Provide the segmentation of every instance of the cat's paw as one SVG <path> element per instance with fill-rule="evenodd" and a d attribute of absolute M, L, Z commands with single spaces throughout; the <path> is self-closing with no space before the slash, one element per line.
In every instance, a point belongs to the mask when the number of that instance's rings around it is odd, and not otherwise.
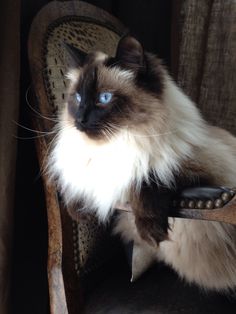
<path fill-rule="evenodd" d="M 161 224 L 160 221 L 153 217 L 142 216 L 140 217 L 136 217 L 135 221 L 138 232 L 141 238 L 147 242 L 152 246 L 158 246 L 160 242 L 165 241 L 163 240 L 168 240 L 168 223 Z"/>

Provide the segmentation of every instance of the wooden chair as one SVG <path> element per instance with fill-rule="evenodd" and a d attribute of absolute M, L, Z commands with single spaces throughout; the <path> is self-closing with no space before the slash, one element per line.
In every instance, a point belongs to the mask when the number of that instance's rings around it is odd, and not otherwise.
<path fill-rule="evenodd" d="M 124 261 L 124 256 L 116 240 L 111 238 L 107 228 L 98 225 L 95 217 L 89 216 L 77 222 L 71 220 L 54 185 L 49 182 L 46 174 L 42 173 L 44 184 L 48 218 L 48 276 L 50 300 L 50 313 L 54 314 L 77 313 L 131 313 L 137 313 L 137 306 L 142 308 L 139 313 L 219 313 L 221 302 L 229 313 L 234 313 L 233 307 L 220 297 L 215 296 L 203 298 L 196 289 L 184 286 L 171 271 L 159 266 L 147 274 L 146 278 L 142 279 L 131 287 L 127 280 L 128 270 Z M 31 101 L 34 113 L 32 120 L 40 136 L 36 141 L 38 156 L 42 170 L 54 135 L 50 133 L 54 124 L 54 120 L 59 106 L 63 106 L 66 95 L 67 82 L 65 75 L 67 68 L 67 61 L 61 45 L 63 41 L 71 44 L 87 52 L 92 50 L 99 49 L 104 51 L 110 55 L 114 54 L 118 40 L 127 30 L 119 21 L 102 10 L 83 2 L 71 1 L 67 2 L 51 2 L 40 11 L 33 22 L 29 38 L 29 59 L 31 70 L 33 86 L 31 90 Z M 213 220 L 236 224 L 236 197 L 233 189 L 223 208 L 207 209 L 186 208 L 182 202 L 182 208 L 173 212 L 173 216 L 185 218 Z M 164 305 L 168 299 L 168 280 L 172 281 L 172 287 L 171 292 L 182 290 L 178 298 L 171 297 L 172 305 Z M 149 298 L 150 311 L 145 311 L 145 302 L 140 302 L 139 294 L 143 298 Z M 124 310 L 125 303 L 130 303 L 130 299 L 132 304 Z M 155 295 L 146 295 L 151 290 L 155 291 Z M 122 306 L 115 299 L 120 298 Z M 199 300 L 198 309 L 194 308 Z M 153 276 L 158 278 L 153 282 Z M 47 132 L 48 136 L 41 136 Z M 126 291 L 126 298 L 122 292 Z M 150 289 L 154 285 L 156 289 Z M 195 296 L 195 302 L 191 303 Z M 185 297 L 185 294 L 192 297 Z"/>

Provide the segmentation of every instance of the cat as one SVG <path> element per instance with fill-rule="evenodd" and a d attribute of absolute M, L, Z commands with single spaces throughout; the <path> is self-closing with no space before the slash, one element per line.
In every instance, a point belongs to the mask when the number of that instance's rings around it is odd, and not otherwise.
<path fill-rule="evenodd" d="M 119 41 L 115 57 L 111 57 L 102 52 L 94 52 L 87 55 L 67 45 L 74 62 L 73 68 L 67 73 L 70 83 L 67 102 L 59 114 L 58 133 L 48 159 L 48 174 L 56 181 L 67 205 L 74 204 L 78 211 L 71 213 L 75 217 L 80 212 L 95 212 L 100 221 L 106 222 L 112 215 L 117 203 L 125 204 L 129 203 L 132 209 L 133 215 L 121 214 L 114 231 L 120 234 L 125 242 L 133 241 L 144 247 L 148 247 L 157 260 L 163 261 L 176 270 L 178 274 L 189 282 L 194 283 L 205 289 L 225 290 L 236 287 L 236 230 L 234 226 L 221 223 L 168 218 L 174 196 L 182 189 L 191 186 L 209 185 L 234 186 L 236 179 L 236 139 L 226 131 L 209 125 L 202 117 L 196 106 L 177 86 L 157 57 L 145 51 L 140 42 L 131 36 L 125 36 Z"/>

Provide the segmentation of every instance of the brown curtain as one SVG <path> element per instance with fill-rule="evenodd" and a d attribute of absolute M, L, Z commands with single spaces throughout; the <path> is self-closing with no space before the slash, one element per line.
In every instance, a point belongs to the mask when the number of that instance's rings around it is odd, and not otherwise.
<path fill-rule="evenodd" d="M 180 85 L 191 98 L 198 104 L 204 115 L 212 124 L 224 127 L 236 135 L 236 22 L 236 2 L 232 0 L 185 0 L 181 2 L 178 23 L 175 22 L 174 37 L 178 36 L 179 44 L 177 74 L 177 79 Z"/>
<path fill-rule="evenodd" d="M 10 256 L 11 256 L 13 221 L 14 189 L 15 166 L 16 160 L 16 137 L 17 127 L 14 121 L 17 121 L 18 117 L 19 91 L 19 61 L 20 57 L 19 53 L 20 11 L 20 0 L 9 0 L 7 1 L 1 1 L 0 10 L 1 45 L 0 54 L 0 313 L 3 314 L 9 313 L 10 276 L 11 261 Z"/>

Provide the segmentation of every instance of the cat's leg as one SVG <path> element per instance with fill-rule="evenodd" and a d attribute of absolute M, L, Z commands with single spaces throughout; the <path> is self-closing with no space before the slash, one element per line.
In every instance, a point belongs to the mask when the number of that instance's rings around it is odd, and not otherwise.
<path fill-rule="evenodd" d="M 161 261 L 172 267 L 178 274 L 182 278 L 188 282 L 196 284 L 202 288 L 214 290 L 225 290 L 236 287 L 236 227 L 229 225 L 216 222 L 211 222 L 174 218 L 169 218 L 170 228 L 168 232 L 169 241 L 162 241 L 158 248 L 150 245 L 140 237 L 140 233 L 137 229 L 134 216 L 132 212 L 121 212 L 114 223 L 113 233 L 119 235 L 125 243 L 133 242 L 140 249 L 139 258 L 144 254 L 146 259 L 150 261 Z M 140 273 L 144 270 L 141 261 L 132 268 L 133 276 L 138 270 Z"/>
<path fill-rule="evenodd" d="M 184 219 L 171 218 L 169 234 L 170 241 L 164 241 L 160 243 L 158 251 L 158 258 L 175 269 L 180 276 L 190 283 L 194 283 L 205 289 L 224 290 L 236 287 L 236 227 L 232 225 L 215 222 L 200 221 Z"/>
<path fill-rule="evenodd" d="M 146 241 L 153 246 L 157 245 L 160 242 L 166 240 L 168 236 L 168 219 L 169 211 L 173 203 L 173 198 L 175 194 L 171 189 L 163 187 L 158 186 L 153 180 L 150 184 L 143 182 L 139 195 L 134 195 L 131 199 L 131 205 L 135 218 L 135 222 L 138 232 L 142 239 Z"/>
<path fill-rule="evenodd" d="M 131 205 L 135 218 L 136 226 L 140 236 L 151 245 L 158 245 L 160 242 L 168 239 L 168 231 L 169 227 L 168 218 L 173 207 L 173 201 L 177 198 L 179 193 L 184 189 L 189 187 L 193 187 L 212 184 L 213 182 L 207 175 L 201 176 L 195 174 L 191 171 L 187 172 L 186 169 L 184 175 L 178 174 L 175 179 L 175 184 L 172 188 L 164 186 L 161 182 L 156 183 L 152 176 L 149 183 L 143 182 L 140 192 L 138 195 L 134 193 L 131 199 Z"/>

